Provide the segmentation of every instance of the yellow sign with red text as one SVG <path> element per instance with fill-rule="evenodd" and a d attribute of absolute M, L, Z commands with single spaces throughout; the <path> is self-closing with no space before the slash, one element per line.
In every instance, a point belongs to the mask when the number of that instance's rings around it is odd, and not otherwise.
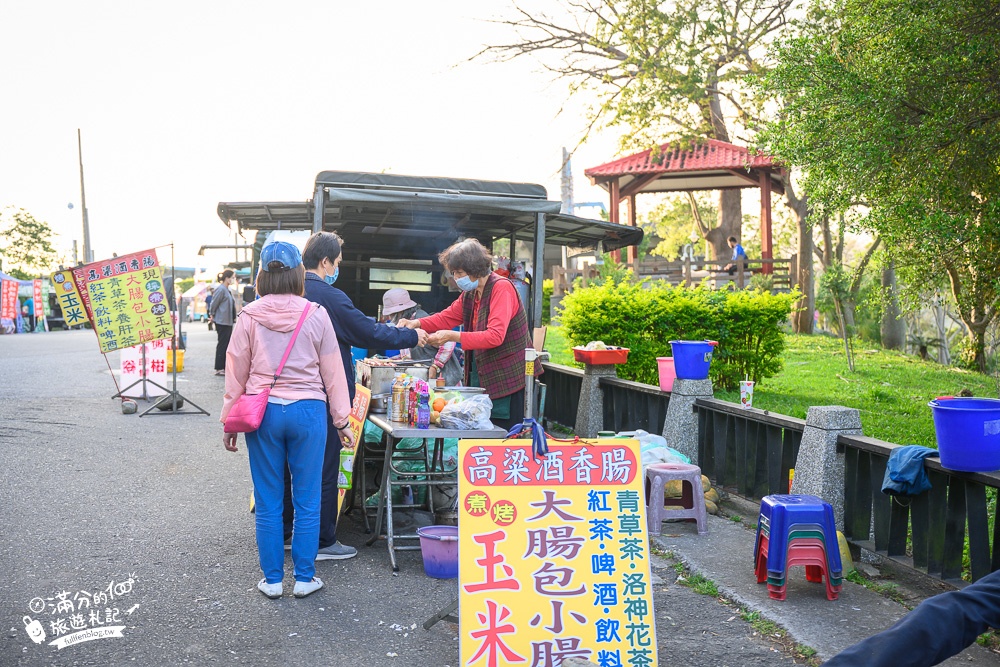
<path fill-rule="evenodd" d="M 355 386 L 355 394 L 349 418 L 350 426 L 353 435 L 356 448 L 362 441 L 363 429 L 371 400 L 371 390 L 357 382 Z"/>
<path fill-rule="evenodd" d="M 354 437 L 355 449 L 363 446 L 363 430 L 371 400 L 371 390 L 357 382 L 355 386 L 355 395 L 349 417 L 350 428 Z M 337 514 L 339 515 L 343 507 L 344 500 L 348 489 L 344 488 L 338 488 Z"/>
<path fill-rule="evenodd" d="M 574 657 L 606 667 L 653 667 L 657 660 L 643 481 L 638 441 L 620 439 L 565 442 L 549 440 L 547 456 L 533 458 L 530 440 L 460 440 L 459 512 L 461 666 L 466 667 L 498 667 L 502 665 L 551 666 Z"/>
<path fill-rule="evenodd" d="M 90 322 L 97 336 L 102 353 L 173 337 L 174 331 L 164 282 L 155 251 L 151 249 L 89 264 L 70 270 L 54 272 L 52 276 L 65 322 L 69 326 Z"/>

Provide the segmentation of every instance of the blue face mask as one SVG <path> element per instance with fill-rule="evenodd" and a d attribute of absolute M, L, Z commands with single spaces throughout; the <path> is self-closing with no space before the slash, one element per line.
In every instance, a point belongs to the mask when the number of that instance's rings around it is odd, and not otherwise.
<path fill-rule="evenodd" d="M 324 279 L 328 285 L 333 285 L 336 281 L 339 275 L 339 267 L 336 267 L 332 275 L 326 275 Z"/>
<path fill-rule="evenodd" d="M 478 287 L 478 280 L 473 280 L 467 276 L 463 276 L 455 279 L 456 284 L 461 290 L 466 292 L 474 290 Z"/>

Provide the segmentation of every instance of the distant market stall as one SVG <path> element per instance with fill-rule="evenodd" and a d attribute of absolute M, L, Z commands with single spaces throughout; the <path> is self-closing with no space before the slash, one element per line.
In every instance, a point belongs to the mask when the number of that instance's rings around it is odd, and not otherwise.
<path fill-rule="evenodd" d="M 31 330 L 46 331 L 46 293 L 47 287 L 41 279 L 22 280 L 8 274 L 0 272 L 0 334 L 22 333 Z M 20 297 L 24 298 L 23 306 L 28 309 L 29 319 L 25 319 Z"/>

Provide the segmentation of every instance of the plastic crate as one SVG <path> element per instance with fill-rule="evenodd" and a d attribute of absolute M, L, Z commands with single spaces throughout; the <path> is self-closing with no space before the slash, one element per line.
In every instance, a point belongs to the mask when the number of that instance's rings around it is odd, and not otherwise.
<path fill-rule="evenodd" d="M 583 347 L 573 347 L 574 359 L 579 362 L 595 365 L 601 365 L 622 364 L 627 362 L 629 348 L 613 347 L 602 350 L 588 350 Z"/>

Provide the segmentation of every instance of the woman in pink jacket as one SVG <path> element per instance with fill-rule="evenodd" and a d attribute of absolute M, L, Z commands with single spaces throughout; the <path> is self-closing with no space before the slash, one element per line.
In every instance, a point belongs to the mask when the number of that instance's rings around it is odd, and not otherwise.
<path fill-rule="evenodd" d="M 301 598 L 321 588 L 323 583 L 315 574 L 315 559 L 318 547 L 322 468 L 327 437 L 324 410 L 328 408 L 345 447 L 353 447 L 353 435 L 349 428 L 349 405 L 347 381 L 335 332 L 325 311 L 304 299 L 304 270 L 298 248 L 286 242 L 272 242 L 263 248 L 255 289 L 261 298 L 245 306 L 235 325 L 226 356 L 226 389 L 221 417 L 223 424 L 239 395 L 260 393 L 276 379 L 274 375 L 305 307 L 310 309 L 282 371 L 271 389 L 265 414 L 259 430 L 246 433 L 256 510 L 256 533 L 260 565 L 264 575 L 257 588 L 268 598 L 281 598 L 284 573 L 283 524 L 284 469 L 286 462 L 291 472 L 295 518 L 291 549 L 295 578 L 294 595 Z M 225 449 L 237 452 L 237 434 L 223 434 Z"/>

